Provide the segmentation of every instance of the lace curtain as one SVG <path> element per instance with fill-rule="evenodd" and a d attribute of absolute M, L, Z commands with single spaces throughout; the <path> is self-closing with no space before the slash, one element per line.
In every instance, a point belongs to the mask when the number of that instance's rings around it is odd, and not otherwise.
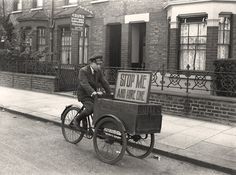
<path fill-rule="evenodd" d="M 180 69 L 185 70 L 189 63 L 191 71 L 192 70 L 205 70 L 206 56 L 206 45 L 207 27 L 206 23 L 202 22 L 191 22 L 187 23 L 181 23 L 180 50 Z"/>

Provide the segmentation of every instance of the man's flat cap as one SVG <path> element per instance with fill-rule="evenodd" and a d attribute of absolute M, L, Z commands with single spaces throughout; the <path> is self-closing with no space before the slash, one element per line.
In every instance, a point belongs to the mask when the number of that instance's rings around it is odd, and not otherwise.
<path fill-rule="evenodd" d="M 101 55 L 94 55 L 89 58 L 90 61 L 94 61 L 98 59 L 102 59 L 104 57 Z"/>

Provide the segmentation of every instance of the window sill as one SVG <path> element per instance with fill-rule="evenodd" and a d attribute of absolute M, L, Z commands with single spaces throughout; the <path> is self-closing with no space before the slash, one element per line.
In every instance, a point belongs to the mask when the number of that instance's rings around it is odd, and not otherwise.
<path fill-rule="evenodd" d="M 64 8 L 77 7 L 79 5 L 77 4 L 72 4 L 63 6 L 61 7 Z"/>
<path fill-rule="evenodd" d="M 97 4 L 100 3 L 109 2 L 109 0 L 95 0 L 89 3 L 93 4 Z"/>
<path fill-rule="evenodd" d="M 41 7 L 37 7 L 39 8 L 33 8 L 29 10 L 31 11 L 35 11 L 44 9 Z"/>
<path fill-rule="evenodd" d="M 23 13 L 22 12 L 21 10 L 16 10 L 18 11 L 12 11 L 11 14 Z"/>

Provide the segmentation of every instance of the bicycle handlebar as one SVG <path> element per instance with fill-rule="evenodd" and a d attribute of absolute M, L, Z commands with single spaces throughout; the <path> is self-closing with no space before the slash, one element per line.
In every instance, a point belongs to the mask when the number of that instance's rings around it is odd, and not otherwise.
<path fill-rule="evenodd" d="M 95 99 L 100 98 L 113 98 L 113 94 L 110 94 L 105 93 L 101 94 L 96 94 L 93 96 Z"/>

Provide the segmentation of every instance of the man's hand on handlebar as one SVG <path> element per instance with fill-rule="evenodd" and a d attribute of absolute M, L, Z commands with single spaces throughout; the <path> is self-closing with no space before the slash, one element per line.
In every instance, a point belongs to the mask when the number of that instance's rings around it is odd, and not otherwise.
<path fill-rule="evenodd" d="M 97 93 L 98 96 L 102 96 L 103 94 L 103 92 L 99 91 Z"/>
<path fill-rule="evenodd" d="M 91 95 L 91 97 L 98 96 L 102 96 L 103 94 L 103 92 L 99 91 L 98 92 L 94 91 Z"/>

